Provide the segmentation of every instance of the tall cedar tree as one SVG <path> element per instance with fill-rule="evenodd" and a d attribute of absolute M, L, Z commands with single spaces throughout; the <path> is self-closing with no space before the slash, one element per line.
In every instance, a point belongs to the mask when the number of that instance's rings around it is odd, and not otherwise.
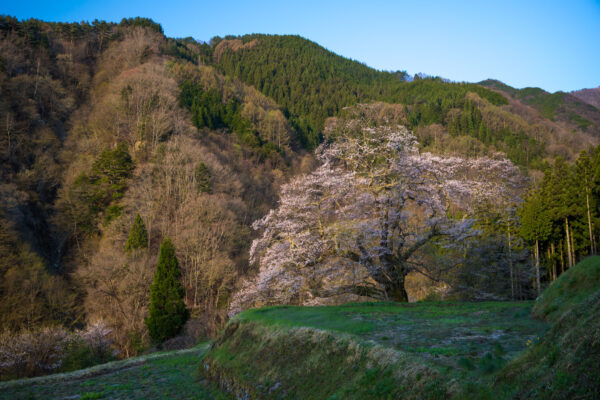
<path fill-rule="evenodd" d="M 534 246 L 534 253 L 536 261 L 536 286 L 538 297 L 541 293 L 540 255 L 540 242 L 545 242 L 551 233 L 552 225 L 550 218 L 549 219 L 539 192 L 533 191 L 529 196 L 521 207 L 520 212 L 521 223 L 520 234 L 526 241 Z"/>
<path fill-rule="evenodd" d="M 542 263 L 549 270 L 548 278 L 556 279 L 559 274 L 575 264 L 583 257 L 597 253 L 597 243 L 600 238 L 598 234 L 600 222 L 598 217 L 600 198 L 600 152 L 598 148 L 582 151 L 573 165 L 569 165 L 562 157 L 557 157 L 553 166 L 547 168 L 543 178 L 538 187 L 525 199 L 520 211 L 521 221 L 521 235 L 533 248 L 537 263 Z"/>
<path fill-rule="evenodd" d="M 173 337 L 179 333 L 189 317 L 189 313 L 183 301 L 184 294 L 184 290 L 179 281 L 180 275 L 179 264 L 175 254 L 175 249 L 170 239 L 165 238 L 160 248 L 158 264 L 155 273 L 153 282 L 150 289 L 150 300 L 149 315 L 145 322 L 152 340 L 159 343 Z"/>
<path fill-rule="evenodd" d="M 139 214 L 137 214 L 131 229 L 129 235 L 126 246 L 126 251 L 131 251 L 144 248 L 148 248 L 148 242 L 147 231 L 144 222 Z"/>

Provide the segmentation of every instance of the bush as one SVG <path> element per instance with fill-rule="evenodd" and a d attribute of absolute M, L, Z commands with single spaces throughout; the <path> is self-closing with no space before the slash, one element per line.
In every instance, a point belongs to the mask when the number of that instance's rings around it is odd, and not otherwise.
<path fill-rule="evenodd" d="M 0 336 L 0 379 L 3 380 L 27 377 L 56 372 L 61 368 L 65 349 L 69 340 L 69 335 L 67 331 L 59 327 L 53 328 L 47 327 L 34 331 L 24 331 L 18 334 L 13 334 L 7 331 Z"/>
<path fill-rule="evenodd" d="M 89 325 L 85 331 L 69 332 L 61 327 L 46 327 L 31 331 L 24 331 L 17 333 L 6 331 L 0 335 L 0 380 L 15 379 L 75 370 L 106 362 L 114 359 L 110 349 L 111 343 L 109 339 L 110 330 L 100 321 Z"/>

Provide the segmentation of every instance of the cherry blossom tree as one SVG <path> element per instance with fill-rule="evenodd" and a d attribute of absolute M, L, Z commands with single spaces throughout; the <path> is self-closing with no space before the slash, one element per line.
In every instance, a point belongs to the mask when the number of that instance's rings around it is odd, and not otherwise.
<path fill-rule="evenodd" d="M 343 293 L 403 301 L 409 300 L 403 283 L 408 272 L 417 271 L 435 280 L 440 271 L 423 262 L 424 246 L 433 243 L 448 251 L 459 247 L 468 238 L 478 234 L 469 215 L 477 205 L 499 203 L 518 192 L 522 184 L 521 173 L 511 162 L 501 157 L 469 159 L 437 156 L 429 153 L 420 154 L 415 136 L 402 126 L 384 126 L 366 127 L 363 121 L 353 120 L 338 124 L 327 132 L 327 140 L 315 151 L 322 165 L 313 172 L 296 178 L 282 187 L 279 207 L 252 225 L 263 234 L 252 243 L 249 260 L 259 266 L 258 275 L 246 282 L 231 303 L 231 314 L 252 306 L 276 303 L 314 304 L 316 300 Z"/>

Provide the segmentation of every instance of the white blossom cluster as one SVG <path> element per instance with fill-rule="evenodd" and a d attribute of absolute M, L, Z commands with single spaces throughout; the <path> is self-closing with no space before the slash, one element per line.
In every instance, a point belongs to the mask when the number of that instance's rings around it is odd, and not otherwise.
<path fill-rule="evenodd" d="M 318 281 L 335 272 L 336 265 L 326 262 L 330 258 L 349 257 L 364 267 L 376 282 L 392 279 L 393 267 L 384 262 L 392 257 L 408 263 L 422 244 L 435 237 L 446 237 L 445 245 L 454 245 L 475 234 L 469 214 L 475 205 L 509 203 L 516 198 L 524 182 L 519 170 L 510 161 L 500 157 L 469 159 L 419 153 L 416 138 L 403 126 L 362 127 L 355 121 L 350 121 L 333 140 L 320 146 L 315 152 L 323 164 L 315 171 L 298 177 L 282 187 L 279 206 L 253 225 L 254 229 L 262 230 L 262 236 L 253 242 L 250 252 L 250 262 L 259 264 L 259 272 L 254 279 L 247 280 L 232 301 L 230 314 L 251 306 L 275 303 L 289 303 L 308 287 L 318 287 Z M 449 216 L 458 212 L 463 216 L 459 219 Z M 347 268 L 347 263 L 338 263 L 339 268 Z"/>
<path fill-rule="evenodd" d="M 16 334 L 9 332 L 0 333 L 0 375 L 19 376 L 27 376 L 55 372 L 59 370 L 62 365 L 69 347 L 74 344 L 84 344 L 92 351 L 98 354 L 109 351 L 111 343 L 109 336 L 111 332 L 101 320 L 88 325 L 86 329 L 71 333 L 60 327 L 46 327 L 33 331 L 24 331 Z"/>

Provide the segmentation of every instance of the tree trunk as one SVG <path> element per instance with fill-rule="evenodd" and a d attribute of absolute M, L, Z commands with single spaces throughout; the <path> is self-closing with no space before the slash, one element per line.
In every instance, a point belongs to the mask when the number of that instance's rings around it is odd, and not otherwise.
<path fill-rule="evenodd" d="M 564 273 L 565 270 L 564 265 L 565 265 L 564 260 L 564 247 L 561 239 L 559 246 L 560 246 L 561 254 L 560 252 L 561 258 L 561 274 Z"/>
<path fill-rule="evenodd" d="M 398 302 L 408 302 L 408 296 L 404 286 L 405 278 L 403 275 L 398 281 L 398 282 L 390 286 L 388 290 L 388 295 L 391 300 Z"/>
<path fill-rule="evenodd" d="M 553 280 L 555 280 L 557 279 L 557 275 L 556 262 L 555 258 L 553 257 L 552 258 L 552 264 Z M 554 243 L 551 243 L 551 253 L 554 257 L 555 251 L 555 247 Z"/>
<path fill-rule="evenodd" d="M 589 190 L 586 186 L 586 199 L 587 211 L 588 227 L 589 231 L 590 247 L 590 255 L 596 254 L 595 253 L 595 246 L 591 220 L 590 204 L 589 199 Z"/>
<path fill-rule="evenodd" d="M 571 268 L 572 266 L 572 260 L 571 247 L 571 243 L 569 235 L 569 227 L 568 220 L 569 219 L 565 218 L 565 227 L 566 237 L 567 247 L 568 267 Z"/>
<path fill-rule="evenodd" d="M 550 276 L 550 280 L 552 281 L 554 280 L 553 277 L 552 268 L 549 264 L 548 269 L 548 275 Z M 549 246 L 547 249 L 547 260 L 550 261 L 551 259 L 551 252 Z"/>
<path fill-rule="evenodd" d="M 538 297 L 540 296 L 541 292 L 541 282 L 540 273 L 539 252 L 539 242 L 536 238 L 535 250 L 536 264 L 536 271 L 537 291 Z"/>
<path fill-rule="evenodd" d="M 574 242 L 572 228 L 569 228 L 569 235 L 571 242 L 571 249 L 572 261 L 571 265 L 574 266 L 576 263 L 576 259 Z"/>
<path fill-rule="evenodd" d="M 511 300 L 514 300 L 515 295 L 514 286 L 513 269 L 512 256 L 511 235 L 510 227 L 510 223 L 508 221 L 507 226 L 508 250 L 508 257 L 510 274 L 511 288 Z"/>
<path fill-rule="evenodd" d="M 385 288 L 386 293 L 386 297 L 393 301 L 400 302 L 408 302 L 408 296 L 405 287 L 405 279 L 407 274 L 409 270 L 406 265 L 401 262 L 397 264 L 397 269 L 387 269 L 388 272 L 385 275 L 385 283 L 380 281 Z"/>

